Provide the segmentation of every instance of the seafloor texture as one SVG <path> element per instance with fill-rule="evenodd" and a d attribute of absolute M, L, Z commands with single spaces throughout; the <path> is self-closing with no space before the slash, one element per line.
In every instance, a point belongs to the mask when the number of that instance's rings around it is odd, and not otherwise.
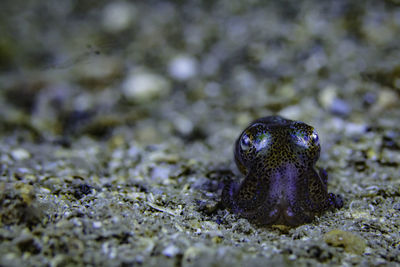
<path fill-rule="evenodd" d="M 2 0 L 0 11 L 0 266 L 131 266 L 254 266 L 359 265 L 400 265 L 400 1 L 256 1 L 104 1 L 24 1 Z M 329 174 L 329 191 L 343 195 L 344 208 L 323 214 L 312 223 L 293 228 L 277 227 L 258 227 L 218 206 L 223 183 L 232 179 L 242 179 L 233 162 L 233 144 L 242 129 L 254 118 L 277 114 L 313 125 L 318 131 L 322 145 L 321 158 L 317 165 L 326 168 Z"/>

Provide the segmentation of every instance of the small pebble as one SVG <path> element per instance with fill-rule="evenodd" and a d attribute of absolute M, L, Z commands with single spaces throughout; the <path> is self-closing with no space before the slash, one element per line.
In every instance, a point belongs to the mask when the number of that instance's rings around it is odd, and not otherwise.
<path fill-rule="evenodd" d="M 348 116 L 351 111 L 351 107 L 348 103 L 347 101 L 337 98 L 336 97 L 333 101 L 331 106 L 330 107 L 330 111 L 334 114 L 340 115 L 343 116 Z"/>
<path fill-rule="evenodd" d="M 329 110 L 334 114 L 342 116 L 347 116 L 352 111 L 351 107 L 347 101 L 341 99 L 337 97 L 338 88 L 337 88 L 333 86 L 327 86 L 327 87 L 323 89 L 321 93 L 319 94 L 318 99 L 320 103 L 323 108 Z"/>
<path fill-rule="evenodd" d="M 160 181 L 165 180 L 169 178 L 171 172 L 171 168 L 170 168 L 167 166 L 155 166 L 153 170 L 152 169 L 151 178 L 154 180 Z"/>
<path fill-rule="evenodd" d="M 360 124 L 348 122 L 349 123 L 345 123 L 345 126 L 344 131 L 349 135 L 354 135 L 366 133 L 365 132 L 367 128 L 367 125 L 363 124 Z"/>
<path fill-rule="evenodd" d="M 105 7 L 103 14 L 103 25 L 105 29 L 111 32 L 121 31 L 129 27 L 133 19 L 136 15 L 136 10 L 130 3 L 124 2 L 116 2 L 110 4 Z"/>
<path fill-rule="evenodd" d="M 345 231 L 337 229 L 336 229 L 329 232 L 324 235 L 324 240 L 328 245 L 336 247 L 343 247 L 346 252 L 354 254 L 361 255 L 364 251 L 366 247 L 366 241 L 360 237 L 350 232 Z"/>
<path fill-rule="evenodd" d="M 162 252 L 162 254 L 168 257 L 173 257 L 178 254 L 180 253 L 180 249 L 174 245 L 170 245 L 166 247 Z"/>
<path fill-rule="evenodd" d="M 186 136 L 192 133 L 193 129 L 194 129 L 194 125 L 192 121 L 186 117 L 182 115 L 177 115 L 174 120 L 173 123 L 175 127 L 179 133 Z"/>
<path fill-rule="evenodd" d="M 333 86 L 328 86 L 325 88 L 319 93 L 318 98 L 319 101 L 321 105 L 324 109 L 329 109 L 337 95 L 337 88 Z"/>
<path fill-rule="evenodd" d="M 142 72 L 138 73 L 134 73 L 128 76 L 122 86 L 123 93 L 128 100 L 140 103 L 141 102 L 147 102 L 154 99 L 159 98 L 160 96 L 168 94 L 170 90 L 170 86 L 168 82 L 162 76 L 148 72 Z"/>
<path fill-rule="evenodd" d="M 399 97 L 396 92 L 389 90 L 381 89 L 383 90 L 380 90 L 378 95 L 378 99 L 376 103 L 373 107 L 373 111 L 376 112 L 392 108 L 397 106 L 399 102 Z"/>
<path fill-rule="evenodd" d="M 100 221 L 96 221 L 94 222 L 93 223 L 93 228 L 98 229 L 102 227 L 102 223 Z"/>
<path fill-rule="evenodd" d="M 10 152 L 11 156 L 13 159 L 18 161 L 23 160 L 30 158 L 31 155 L 30 154 L 27 150 L 20 148 L 16 148 L 18 149 L 15 149 Z"/>
<path fill-rule="evenodd" d="M 169 67 L 168 67 L 170 75 L 174 78 L 182 81 L 187 80 L 192 77 L 196 75 L 197 71 L 197 61 L 193 58 L 189 56 L 179 56 L 175 58 L 169 63 Z"/>

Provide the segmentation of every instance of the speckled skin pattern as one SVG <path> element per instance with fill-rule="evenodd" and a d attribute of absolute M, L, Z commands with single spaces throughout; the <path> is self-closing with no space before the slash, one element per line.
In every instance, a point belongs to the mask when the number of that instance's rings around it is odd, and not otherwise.
<path fill-rule="evenodd" d="M 222 195 L 222 204 L 227 208 L 258 225 L 279 225 L 296 226 L 313 221 L 314 217 L 330 208 L 339 208 L 343 206 L 343 202 L 340 196 L 327 192 L 327 173 L 321 169 L 318 174 L 315 168 L 315 164 L 319 157 L 320 147 L 318 136 L 314 128 L 302 122 L 289 120 L 278 116 L 271 116 L 258 119 L 250 124 L 242 133 L 235 144 L 234 157 L 239 170 L 246 176 L 242 184 L 230 183 L 225 185 Z"/>

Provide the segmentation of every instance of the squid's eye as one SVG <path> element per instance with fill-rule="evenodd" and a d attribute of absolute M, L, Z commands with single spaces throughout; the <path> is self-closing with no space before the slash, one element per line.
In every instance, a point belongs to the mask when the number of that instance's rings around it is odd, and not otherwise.
<path fill-rule="evenodd" d="M 310 136 L 310 138 L 313 143 L 318 144 L 319 142 L 319 138 L 317 132 L 314 130 Z"/>
<path fill-rule="evenodd" d="M 246 151 L 250 149 L 251 144 L 251 140 L 249 136 L 245 134 L 244 134 L 241 139 L 240 144 L 241 149 L 244 151 Z"/>
<path fill-rule="evenodd" d="M 303 132 L 301 131 L 295 131 L 295 132 L 291 134 L 291 135 L 293 142 L 297 144 L 298 146 L 306 148 L 309 146 L 308 142 L 309 138 L 310 137 Z"/>

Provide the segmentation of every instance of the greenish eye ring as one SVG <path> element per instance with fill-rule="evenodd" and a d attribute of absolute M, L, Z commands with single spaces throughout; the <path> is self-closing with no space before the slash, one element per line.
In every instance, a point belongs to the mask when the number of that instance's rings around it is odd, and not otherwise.
<path fill-rule="evenodd" d="M 303 133 L 304 132 L 299 131 L 295 131 L 295 132 L 291 134 L 292 139 L 297 145 L 302 147 L 307 148 L 309 144 L 308 143 L 308 136 Z"/>
<path fill-rule="evenodd" d="M 257 151 L 258 151 L 262 149 L 266 148 L 270 145 L 271 139 L 271 135 L 267 132 L 266 132 L 257 136 L 256 141 L 254 145 Z"/>

